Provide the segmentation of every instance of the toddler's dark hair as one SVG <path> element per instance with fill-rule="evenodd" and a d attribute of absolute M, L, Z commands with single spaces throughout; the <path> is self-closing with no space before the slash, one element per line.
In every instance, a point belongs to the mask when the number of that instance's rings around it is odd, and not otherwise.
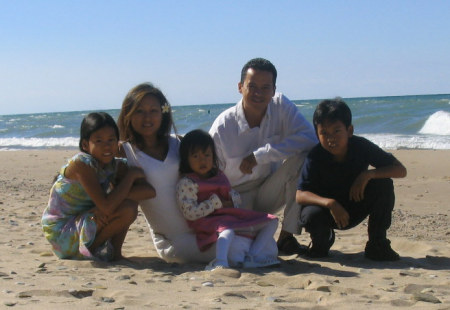
<path fill-rule="evenodd" d="M 189 155 L 199 149 L 205 151 L 210 146 L 213 154 L 213 167 L 210 173 L 210 177 L 217 175 L 218 169 L 218 159 L 215 147 L 214 141 L 210 135 L 206 132 L 200 129 L 196 129 L 189 132 L 183 137 L 180 143 L 179 151 L 180 157 L 180 161 L 179 170 L 180 174 L 193 173 L 188 161 Z"/>
<path fill-rule="evenodd" d="M 108 113 L 104 112 L 92 112 L 85 116 L 81 122 L 80 131 L 79 149 L 84 152 L 82 145 L 83 140 L 89 141 L 91 135 L 96 131 L 105 127 L 109 127 L 113 128 L 117 139 L 119 139 L 119 130 L 116 123 L 112 117 Z"/>
<path fill-rule="evenodd" d="M 352 123 L 352 114 L 350 109 L 346 103 L 340 98 L 334 99 L 327 99 L 320 102 L 317 106 L 314 113 L 313 118 L 313 124 L 317 133 L 317 126 L 324 123 L 325 121 L 329 121 L 333 122 L 336 121 L 340 121 L 348 128 Z"/>

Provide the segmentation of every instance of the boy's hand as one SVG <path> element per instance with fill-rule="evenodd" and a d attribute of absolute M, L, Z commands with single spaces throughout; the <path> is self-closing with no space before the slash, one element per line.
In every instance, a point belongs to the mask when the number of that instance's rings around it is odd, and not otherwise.
<path fill-rule="evenodd" d="M 330 211 L 338 228 L 341 229 L 345 228 L 349 223 L 349 216 L 348 212 L 344 209 L 340 203 L 334 200 L 333 199 L 333 203 L 330 206 Z"/>
<path fill-rule="evenodd" d="M 367 185 L 371 178 L 371 172 L 368 170 L 361 172 L 358 176 L 354 181 L 350 189 L 349 194 L 349 199 L 358 202 L 363 200 L 364 198 L 364 192 Z"/>

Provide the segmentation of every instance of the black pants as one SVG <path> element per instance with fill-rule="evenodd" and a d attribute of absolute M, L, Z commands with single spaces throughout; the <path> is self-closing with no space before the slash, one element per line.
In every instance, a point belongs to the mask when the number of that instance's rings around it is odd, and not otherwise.
<path fill-rule="evenodd" d="M 339 201 L 349 214 L 349 225 L 342 230 L 346 230 L 354 227 L 361 223 L 369 215 L 368 231 L 369 241 L 382 240 L 386 239 L 386 230 L 390 227 L 393 207 L 395 202 L 393 183 L 391 179 L 373 179 L 367 184 L 364 194 L 364 199 L 359 202 L 349 201 Z M 304 227 L 306 231 L 310 233 L 313 242 L 313 246 L 320 246 L 319 242 L 329 249 L 330 245 L 326 245 L 329 239 L 330 233 L 330 229 L 338 229 L 329 209 L 323 207 L 311 205 L 301 206 L 300 221 L 300 226 Z"/>

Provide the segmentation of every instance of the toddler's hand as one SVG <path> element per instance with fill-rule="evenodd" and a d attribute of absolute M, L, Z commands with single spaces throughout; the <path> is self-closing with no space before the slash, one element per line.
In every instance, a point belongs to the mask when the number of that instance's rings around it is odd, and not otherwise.
<path fill-rule="evenodd" d="M 222 200 L 222 207 L 225 208 L 233 208 L 234 206 L 233 202 L 230 200 Z"/>

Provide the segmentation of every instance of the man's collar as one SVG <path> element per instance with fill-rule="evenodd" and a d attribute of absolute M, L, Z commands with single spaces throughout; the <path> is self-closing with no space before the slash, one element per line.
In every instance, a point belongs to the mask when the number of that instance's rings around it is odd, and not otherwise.
<path fill-rule="evenodd" d="M 239 130 L 238 135 L 250 129 L 247 121 L 245 117 L 245 115 L 243 107 L 243 100 L 241 97 L 241 100 L 237 103 L 236 108 L 236 117 L 238 125 Z"/>
<path fill-rule="evenodd" d="M 247 119 L 246 121 L 243 105 L 243 100 L 241 97 L 241 100 L 237 103 L 236 108 L 236 117 L 239 129 L 239 133 L 237 134 L 240 134 L 246 131 L 250 130 L 250 128 Z M 272 98 L 267 107 L 266 112 L 264 116 L 262 122 L 263 120 L 264 122 L 266 117 L 268 119 L 266 121 L 270 121 L 271 115 L 271 111 L 273 108 L 274 101 L 272 96 Z"/>

